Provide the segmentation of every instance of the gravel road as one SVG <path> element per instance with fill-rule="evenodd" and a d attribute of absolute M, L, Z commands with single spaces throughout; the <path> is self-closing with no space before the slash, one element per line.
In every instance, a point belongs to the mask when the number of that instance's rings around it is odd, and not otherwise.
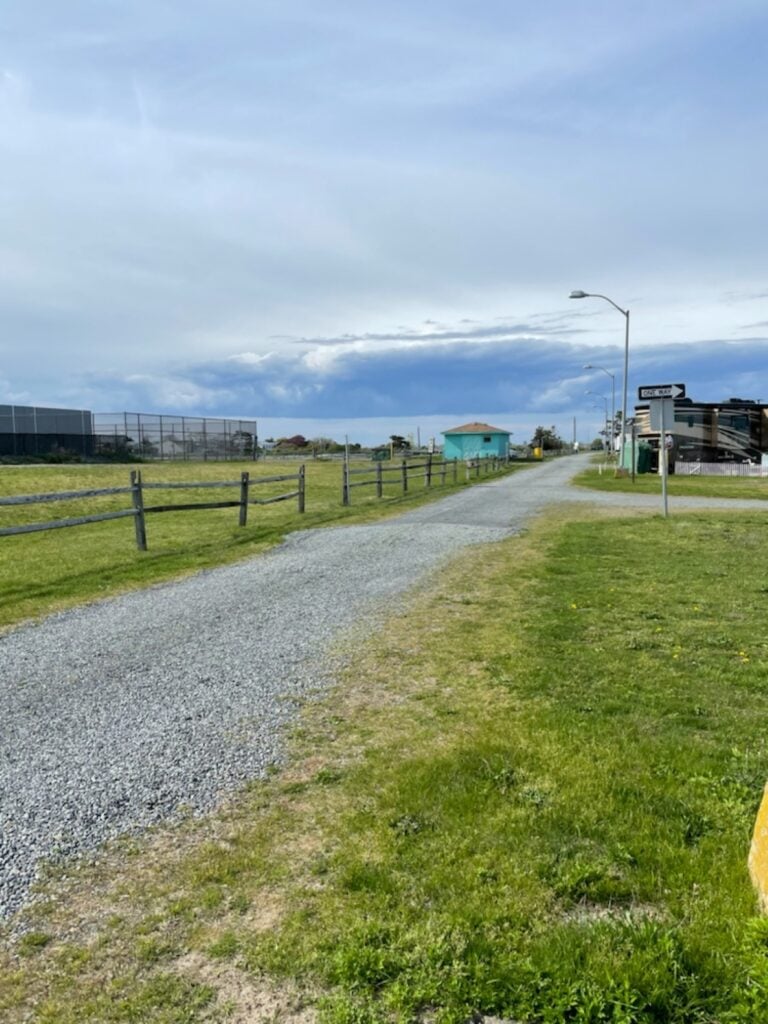
<path fill-rule="evenodd" d="M 467 545 L 498 540 L 520 530 L 527 519 L 551 503 L 570 501 L 659 507 L 659 498 L 600 494 L 569 487 L 569 478 L 584 466 L 587 455 L 555 461 L 481 485 L 380 523 L 300 532 L 265 556 L 57 615 L 35 625 L 23 626 L 0 638 L 0 917 L 11 915 L 27 901 L 38 863 L 90 851 L 105 840 L 174 817 L 182 806 L 203 812 L 281 758 L 283 728 L 292 718 L 301 699 L 333 681 L 324 653 L 342 628 L 362 619 L 373 621 L 422 576 Z M 768 507 L 764 502 L 713 502 L 675 499 L 673 506 Z"/>

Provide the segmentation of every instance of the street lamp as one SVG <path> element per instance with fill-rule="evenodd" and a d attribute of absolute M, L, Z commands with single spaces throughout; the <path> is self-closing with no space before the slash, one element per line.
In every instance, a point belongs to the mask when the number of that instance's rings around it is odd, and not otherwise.
<path fill-rule="evenodd" d="M 608 437 L 609 433 L 608 426 L 608 402 L 606 397 L 598 393 L 588 389 L 585 393 L 600 398 L 604 405 L 604 409 L 605 417 L 604 421 L 605 425 L 606 447 L 606 451 L 608 451 L 609 445 Z M 594 408 L 600 408 L 597 403 L 593 403 Z"/>
<path fill-rule="evenodd" d="M 598 297 L 609 303 L 625 317 L 625 335 L 623 381 L 623 394 L 619 467 L 623 470 L 627 414 L 627 394 L 629 351 L 629 333 L 630 311 L 621 307 L 608 297 L 598 293 L 587 293 L 582 290 L 572 290 L 569 298 L 576 299 L 581 299 L 589 297 Z"/>
<path fill-rule="evenodd" d="M 603 422 L 603 429 L 601 432 L 604 438 L 603 445 L 603 450 L 606 456 L 609 457 L 608 448 L 608 433 L 609 435 L 608 426 L 607 415 L 606 415 Z M 592 407 L 596 409 L 602 408 L 596 403 L 593 403 Z"/>
<path fill-rule="evenodd" d="M 614 444 L 615 428 L 615 375 L 603 367 L 590 364 L 587 364 L 582 367 L 587 370 L 597 369 L 605 373 L 611 380 L 611 425 L 610 437 L 611 457 L 615 454 Z"/>

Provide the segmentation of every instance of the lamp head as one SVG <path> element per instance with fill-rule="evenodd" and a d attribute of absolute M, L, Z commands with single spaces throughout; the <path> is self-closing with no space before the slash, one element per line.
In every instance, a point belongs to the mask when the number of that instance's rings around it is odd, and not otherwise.
<path fill-rule="evenodd" d="M 574 299 L 581 299 L 587 297 L 589 297 L 588 293 L 587 293 L 582 290 L 572 290 L 570 294 L 569 298 Z"/>

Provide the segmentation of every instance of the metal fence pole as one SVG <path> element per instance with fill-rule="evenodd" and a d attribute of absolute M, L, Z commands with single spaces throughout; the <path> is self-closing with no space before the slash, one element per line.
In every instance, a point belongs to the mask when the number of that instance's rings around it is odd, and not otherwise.
<path fill-rule="evenodd" d="M 406 493 L 408 489 L 407 463 L 407 459 L 403 457 L 402 464 L 402 479 L 403 493 Z"/>
<path fill-rule="evenodd" d="M 382 498 L 383 494 L 383 476 L 382 463 L 377 461 L 376 466 L 376 492 L 377 498 Z"/>
<path fill-rule="evenodd" d="M 305 465 L 302 464 L 299 471 L 298 503 L 298 513 L 304 513 L 305 509 Z"/>

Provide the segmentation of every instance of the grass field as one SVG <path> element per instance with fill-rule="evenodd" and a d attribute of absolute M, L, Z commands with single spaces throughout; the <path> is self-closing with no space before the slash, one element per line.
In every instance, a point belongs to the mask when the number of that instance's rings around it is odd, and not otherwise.
<path fill-rule="evenodd" d="M 408 494 L 403 495 L 398 473 L 385 474 L 384 499 L 377 500 L 373 486 L 353 489 L 351 507 L 341 506 L 341 465 L 337 462 L 309 461 L 306 465 L 306 512 L 299 515 L 296 500 L 249 509 L 248 526 L 238 527 L 238 509 L 156 514 L 147 517 L 148 552 L 136 551 L 133 520 L 129 518 L 24 535 L 0 537 L 0 628 L 86 601 L 247 557 L 279 542 L 289 531 L 330 524 L 360 522 L 380 517 L 443 496 L 455 487 L 467 486 L 462 469 L 456 486 L 449 470 L 445 487 L 435 477 L 432 489 L 425 489 L 422 480 L 411 480 Z M 139 466 L 81 465 L 0 468 L 0 495 L 37 494 L 128 485 L 130 468 L 141 468 L 144 483 L 213 480 L 239 481 L 241 471 L 248 471 L 252 478 L 297 473 L 298 463 L 271 461 L 267 463 L 164 463 Z M 0 525 L 7 526 L 51 520 L 131 507 L 129 494 L 24 506 L 0 506 Z M 228 490 L 147 490 L 144 502 L 156 504 L 238 499 L 239 487 Z M 253 487 L 252 496 L 262 498 L 295 490 L 294 481 Z"/>
<path fill-rule="evenodd" d="M 288 768 L 248 791 L 217 815 L 113 846 L 101 859 L 50 883 L 24 937 L 11 943 L 0 965 L 0 1014 L 10 1022 L 184 1022 L 265 1019 L 307 1023 L 315 1011 L 326 1024 L 372 1024 L 391 1020 L 463 1022 L 478 1014 L 536 1024 L 564 1022 L 759 1024 L 768 1021 L 768 922 L 758 918 L 745 864 L 751 829 L 768 770 L 765 722 L 768 711 L 768 558 L 763 517 L 754 514 L 594 517 L 580 509 L 543 518 L 525 535 L 465 556 L 365 644 L 352 635 L 336 693 L 304 710 Z"/>
<path fill-rule="evenodd" d="M 679 476 L 672 473 L 668 478 L 668 492 L 670 496 L 698 496 L 768 500 L 768 478 L 758 478 Z M 573 482 L 577 485 L 609 492 L 614 491 L 654 494 L 661 494 L 661 479 L 656 473 L 636 475 L 634 483 L 630 477 L 615 477 L 613 464 L 607 466 L 595 463 L 574 478 Z"/>

